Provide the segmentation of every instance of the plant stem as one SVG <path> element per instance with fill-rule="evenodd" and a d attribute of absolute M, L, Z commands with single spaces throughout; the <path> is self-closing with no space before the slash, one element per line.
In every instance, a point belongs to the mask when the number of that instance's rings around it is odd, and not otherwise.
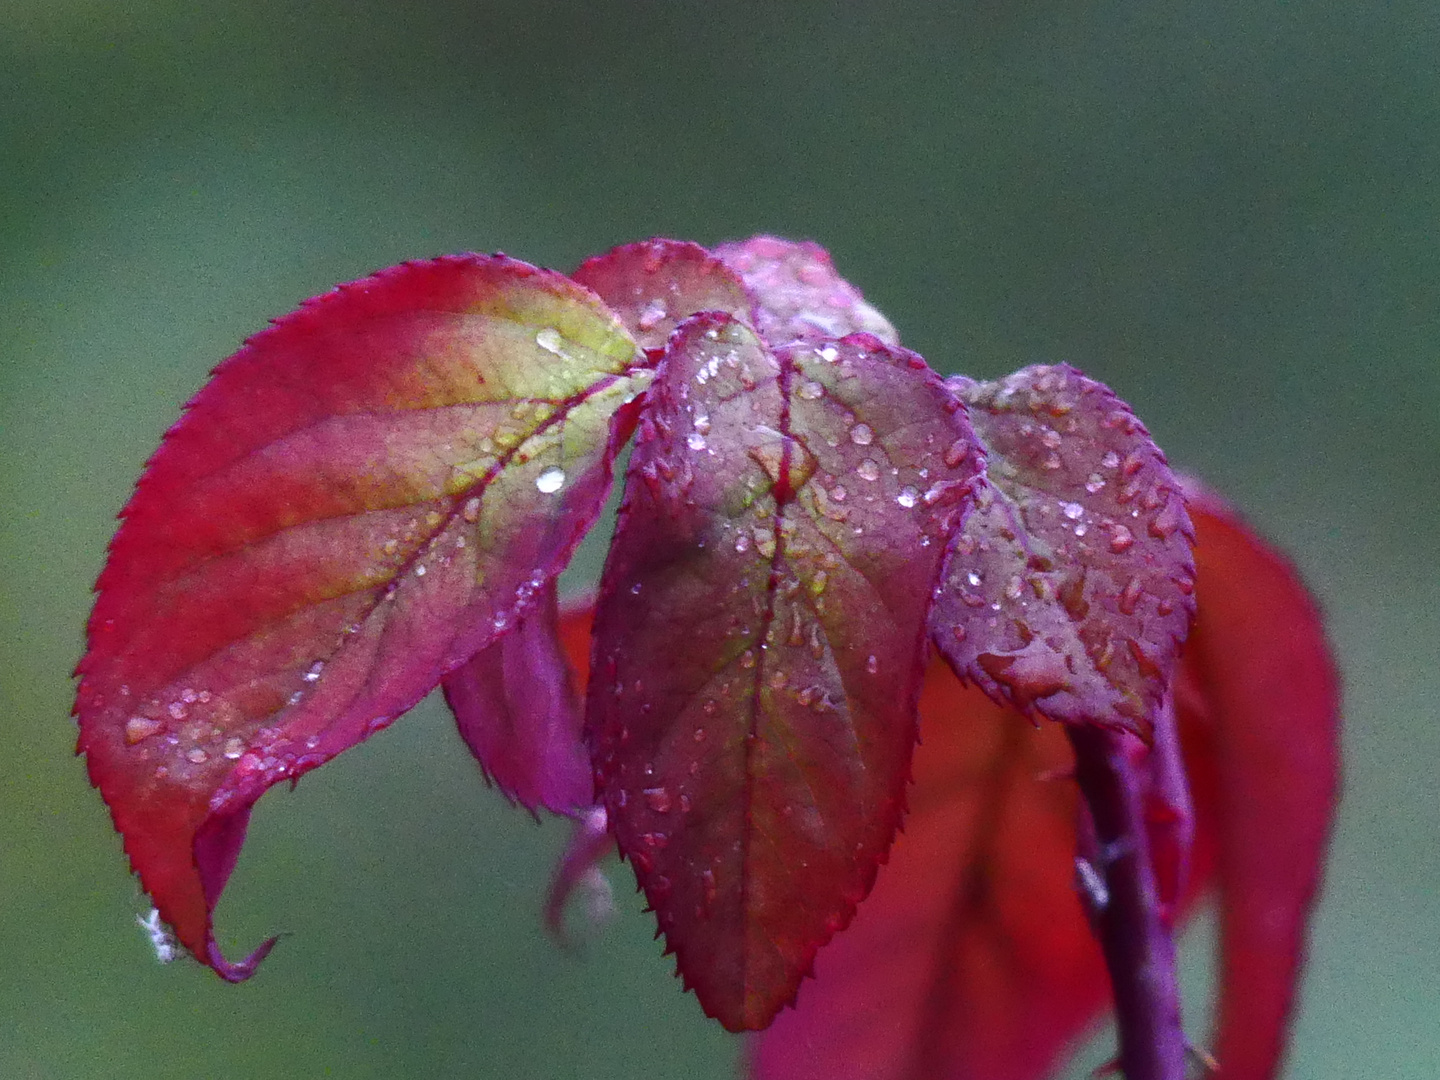
<path fill-rule="evenodd" d="M 1076 777 L 1091 814 L 1097 839 L 1093 869 L 1104 888 L 1081 889 L 1111 975 L 1117 1018 L 1120 1068 L 1127 1080 L 1183 1080 L 1186 1069 L 1186 1043 L 1181 1024 L 1173 939 L 1164 921 L 1145 827 L 1140 784 L 1126 752 L 1125 735 L 1095 727 L 1071 726 L 1066 728 L 1076 756 Z"/>

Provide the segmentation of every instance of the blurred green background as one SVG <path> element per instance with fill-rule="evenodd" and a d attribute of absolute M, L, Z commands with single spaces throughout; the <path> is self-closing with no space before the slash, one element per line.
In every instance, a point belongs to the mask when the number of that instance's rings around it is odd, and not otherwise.
<path fill-rule="evenodd" d="M 92 1077 L 729 1077 L 738 1047 L 680 993 L 621 872 L 614 875 L 623 915 L 574 958 L 539 933 L 538 905 L 562 828 L 536 825 L 488 790 L 434 702 L 257 810 L 248 849 L 220 911 L 221 941 L 233 954 L 279 928 L 292 932 L 252 983 L 229 988 L 194 964 L 157 965 L 133 916 L 145 909 L 73 748 L 69 675 L 114 517 L 157 439 L 218 358 L 304 297 L 404 258 L 495 248 L 561 269 L 615 243 L 661 233 L 711 242 L 763 230 L 816 239 L 937 367 L 991 377 L 1031 361 L 1071 360 L 1130 399 L 1176 463 L 1211 480 L 1296 558 L 1326 607 L 1347 680 L 1347 791 L 1288 1076 L 1432 1078 L 1440 1061 L 1440 601 L 1440 354 L 1440 6 L 1289 1 L 830 4 L 689 2 L 312 3 L 9 1 L 0 5 L 0 441 L 0 1076 L 16 1080 Z M 1191 964 L 1194 1016 L 1203 1025 L 1205 964 Z"/>

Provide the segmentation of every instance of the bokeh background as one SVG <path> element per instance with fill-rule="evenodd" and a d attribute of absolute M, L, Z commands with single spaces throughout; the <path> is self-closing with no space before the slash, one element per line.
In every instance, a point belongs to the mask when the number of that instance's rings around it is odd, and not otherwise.
<path fill-rule="evenodd" d="M 252 983 L 229 988 L 194 964 L 157 965 L 133 916 L 146 909 L 73 750 L 69 676 L 112 522 L 145 458 L 214 362 L 300 299 L 404 258 L 495 248 L 560 269 L 616 243 L 660 233 L 711 242 L 763 230 L 816 239 L 937 367 L 991 377 L 1032 361 L 1071 360 L 1130 399 L 1176 463 L 1211 480 L 1296 559 L 1326 608 L 1347 681 L 1347 791 L 1295 1035 L 1291 1078 L 1427 1078 L 1440 1066 L 1440 542 L 1440 256 L 1440 6 L 1296 0 L 888 3 L 498 0 L 493 3 L 9 0 L 0 5 L 0 1003 L 0 1075 L 15 1080 L 94 1077 L 720 1078 L 732 1075 L 738 1046 L 681 994 L 621 871 L 619 918 L 575 956 L 557 951 L 539 931 L 538 905 L 563 828 L 536 824 L 487 789 L 435 702 L 261 807 L 220 915 L 222 942 L 235 953 L 277 929 L 292 932 Z M 1190 942 L 1192 1012 L 1204 1030 L 1204 932 Z"/>

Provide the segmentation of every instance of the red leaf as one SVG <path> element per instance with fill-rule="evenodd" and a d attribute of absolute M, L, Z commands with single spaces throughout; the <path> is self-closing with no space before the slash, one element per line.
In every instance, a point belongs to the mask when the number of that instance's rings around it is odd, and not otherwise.
<path fill-rule="evenodd" d="M 871 333 L 888 345 L 899 345 L 897 331 L 879 311 L 864 301 L 860 291 L 836 273 L 827 251 L 815 244 L 761 235 L 742 241 L 719 245 L 713 253 L 742 278 L 751 300 L 753 322 L 767 342 L 782 343 L 794 340 L 824 341 L 859 332 Z"/>
<path fill-rule="evenodd" d="M 461 733 L 490 781 L 496 783 L 507 797 L 532 810 L 540 806 L 565 815 L 593 804 L 593 778 L 581 734 L 582 716 L 579 701 L 557 635 L 558 622 L 556 588 L 553 581 L 543 588 L 539 600 L 514 630 L 441 679 L 443 690 Z"/>
<path fill-rule="evenodd" d="M 1191 528 L 1177 482 L 1139 420 L 1108 389 L 1066 366 L 1027 368 L 998 383 L 950 382 L 970 407 L 972 421 L 986 454 L 989 485 L 977 492 L 976 507 L 957 538 L 931 618 L 937 645 L 962 677 L 973 680 L 996 700 L 1010 702 L 1025 713 L 1073 723 L 1101 723 L 1149 735 L 1193 612 L 1193 566 L 1190 553 Z"/>
<path fill-rule="evenodd" d="M 230 965 L 214 946 L 210 914 L 237 859 L 251 805 L 272 783 L 297 777 L 389 723 L 453 669 L 515 625 L 564 563 L 602 505 L 610 481 L 615 411 L 648 381 L 649 372 L 632 370 L 636 345 L 593 295 L 561 277 L 503 257 L 461 256 L 394 268 L 312 300 L 222 364 L 153 457 L 128 505 L 101 578 L 75 705 L 91 778 L 104 794 L 142 884 L 184 945 L 228 979 L 245 978 L 259 957 Z"/>
<path fill-rule="evenodd" d="M 943 546 L 968 494 L 974 458 L 941 464 L 942 450 L 969 435 L 959 406 L 917 357 L 862 334 L 828 345 L 798 345 L 772 354 L 744 324 L 714 313 L 695 316 L 673 337 L 639 428 L 615 541 L 604 573 L 586 715 L 599 786 L 614 829 L 704 1010 L 732 1030 L 762 1027 L 794 994 L 820 946 L 845 925 L 870 886 L 900 817 L 922 667 L 924 619 Z"/>
<path fill-rule="evenodd" d="M 1214 746 L 1213 784 L 1197 776 L 1197 797 L 1213 804 L 1217 824 L 1221 921 L 1220 1005 L 1216 1051 L 1220 1080 L 1265 1080 L 1279 1071 L 1311 909 L 1318 889 L 1339 789 L 1339 684 L 1318 611 L 1289 562 L 1254 536 L 1218 498 L 1193 485 L 1189 492 L 1196 533 L 1198 615 L 1185 656 L 1205 704 L 1200 724 Z"/>
<path fill-rule="evenodd" d="M 622 246 L 585 261 L 572 276 L 574 280 L 588 287 L 607 302 L 645 349 L 661 348 L 675 328 L 689 316 L 699 311 L 721 311 L 748 318 L 750 302 L 738 276 L 711 253 L 693 243 L 658 238 Z"/>

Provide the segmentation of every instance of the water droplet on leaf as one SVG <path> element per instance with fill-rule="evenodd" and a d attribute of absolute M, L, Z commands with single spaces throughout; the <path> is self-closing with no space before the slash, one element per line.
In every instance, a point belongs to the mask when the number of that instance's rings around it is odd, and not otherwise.
<path fill-rule="evenodd" d="M 543 494 L 551 494 L 559 491 L 564 484 L 566 477 L 564 471 L 557 467 L 550 467 L 541 472 L 535 481 L 537 489 Z"/>

